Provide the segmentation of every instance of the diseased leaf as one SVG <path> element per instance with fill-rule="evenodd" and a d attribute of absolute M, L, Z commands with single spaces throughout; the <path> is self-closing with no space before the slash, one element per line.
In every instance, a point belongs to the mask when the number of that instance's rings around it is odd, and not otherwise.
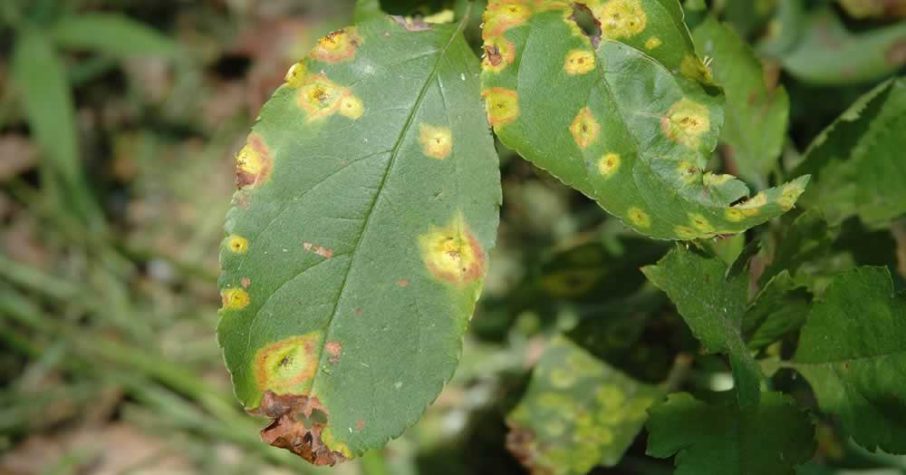
<path fill-rule="evenodd" d="M 261 434 L 268 443 L 289 449 L 317 464 L 331 464 L 383 445 L 415 421 L 454 372 L 461 349 L 461 339 L 481 288 L 488 253 L 493 245 L 501 196 L 497 159 L 479 98 L 478 65 L 456 25 L 418 27 L 383 16 L 331 34 L 321 40 L 307 58 L 289 70 L 286 82 L 262 109 L 260 119 L 237 158 L 238 191 L 227 219 L 220 283 L 224 300 L 218 334 L 238 397 L 248 410 L 275 419 Z"/>
<path fill-rule="evenodd" d="M 613 466 L 619 461 L 644 424 L 648 407 L 662 396 L 662 391 L 656 387 L 637 382 L 592 356 L 566 338 L 558 337 L 551 342 L 534 370 L 529 388 L 519 405 L 506 417 L 510 431 L 507 438 L 507 448 L 534 473 L 563 474 L 584 474 L 597 465 Z"/>
<path fill-rule="evenodd" d="M 64 16 L 52 27 L 51 34 L 54 41 L 60 46 L 68 48 L 85 49 L 103 53 L 118 57 L 127 57 L 137 55 L 151 55 L 172 56 L 178 52 L 179 45 L 160 33 L 141 23 L 119 14 L 95 12 Z"/>
<path fill-rule="evenodd" d="M 647 427 L 649 433 L 647 453 L 653 457 L 666 458 L 675 454 L 676 475 L 737 475 L 794 474 L 793 467 L 810 459 L 815 448 L 813 439 L 814 429 L 807 415 L 795 405 L 791 398 L 775 392 L 764 393 L 760 405 L 747 409 L 741 408 L 731 403 L 707 404 L 697 400 L 687 393 L 670 394 L 666 402 L 652 406 Z"/>
<path fill-rule="evenodd" d="M 721 141 L 729 145 L 729 154 L 741 177 L 759 184 L 766 182 L 765 177 L 775 165 L 782 149 L 787 128 L 789 100 L 784 88 L 775 84 L 768 84 L 761 63 L 746 43 L 731 29 L 713 18 L 709 18 L 695 29 L 694 38 L 699 55 L 713 58 L 711 65 L 716 83 L 723 87 L 726 95 L 725 123 L 721 133 Z"/>
<path fill-rule="evenodd" d="M 871 450 L 879 448 L 892 453 L 906 453 L 906 387 L 903 383 L 903 375 L 906 371 L 906 294 L 895 295 L 889 271 L 879 267 L 861 267 L 838 275 L 814 305 L 802 330 L 797 351 L 794 358 L 796 369 L 808 380 L 815 392 L 821 409 L 840 417 L 844 427 L 860 445 Z"/>
<path fill-rule="evenodd" d="M 806 16 L 800 23 L 784 24 L 781 28 L 794 28 L 799 34 L 798 40 L 793 47 L 781 55 L 780 59 L 785 70 L 798 79 L 814 84 L 827 85 L 843 85 L 877 80 L 895 72 L 906 63 L 906 21 L 854 34 L 847 30 L 831 8 L 820 8 Z"/>
<path fill-rule="evenodd" d="M 860 98 L 816 139 L 806 152 L 804 160 L 797 169 L 796 173 L 813 173 L 816 183 L 803 198 L 803 206 L 820 209 L 831 224 L 838 224 L 850 216 L 858 216 L 869 226 L 883 226 L 906 211 L 906 161 L 902 158 L 906 143 L 906 79 L 900 78 L 886 82 Z"/>
<path fill-rule="evenodd" d="M 654 266 L 649 266 L 642 269 L 648 279 L 655 285 L 667 293 L 694 334 L 708 351 L 729 354 L 740 403 L 744 405 L 758 404 L 762 375 L 758 366 L 742 338 L 742 323 L 747 307 L 748 278 L 742 273 L 734 273 L 727 277 L 727 267 L 719 258 L 702 256 L 696 252 L 677 247 Z"/>
<path fill-rule="evenodd" d="M 491 0 L 484 16 L 483 94 L 489 120 L 503 143 L 568 185 L 595 199 L 602 207 L 645 235 L 665 239 L 689 239 L 742 232 L 790 209 L 805 187 L 807 176 L 730 206 L 747 196 L 746 185 L 732 177 L 703 171 L 718 139 L 723 118 L 722 97 L 710 83 L 710 72 L 696 55 L 676 0 L 615 0 L 572 3 L 556 0 Z M 572 17 L 590 11 L 600 28 L 600 38 L 583 32 Z"/>

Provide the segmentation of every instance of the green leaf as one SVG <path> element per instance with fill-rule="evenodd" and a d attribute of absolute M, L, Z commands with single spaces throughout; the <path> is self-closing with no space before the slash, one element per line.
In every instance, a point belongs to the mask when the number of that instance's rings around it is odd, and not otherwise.
<path fill-rule="evenodd" d="M 506 418 L 510 430 L 507 440 L 507 448 L 534 473 L 567 474 L 584 474 L 597 465 L 613 466 L 617 464 L 644 424 L 648 407 L 662 396 L 662 391 L 655 387 L 637 382 L 592 356 L 566 338 L 556 337 L 545 351 L 535 369 L 528 389 L 522 400 Z"/>
<path fill-rule="evenodd" d="M 380 2 L 379 0 L 356 0 L 354 11 L 354 18 L 356 23 L 360 23 L 383 15 Z"/>
<path fill-rule="evenodd" d="M 764 394 L 760 405 L 747 409 L 742 409 L 731 403 L 707 404 L 697 400 L 687 393 L 671 394 L 666 401 L 651 408 L 647 426 L 649 433 L 647 454 L 665 459 L 675 454 L 676 475 L 715 475 L 738 474 L 743 475 L 794 474 L 793 467 L 810 459 L 815 448 L 813 439 L 814 429 L 807 415 L 793 404 L 790 398 L 779 393 L 770 392 Z"/>
<path fill-rule="evenodd" d="M 55 189 L 58 210 L 74 213 L 82 222 L 92 225 L 97 229 L 101 226 L 100 211 L 89 190 L 79 157 L 74 102 L 66 78 L 65 68 L 43 31 L 30 28 L 19 29 L 12 60 L 12 76 L 21 98 L 31 132 L 42 153 L 42 177 L 46 189 Z"/>
<path fill-rule="evenodd" d="M 725 121 L 720 140 L 729 146 L 728 155 L 739 170 L 740 176 L 755 183 L 765 183 L 765 176 L 775 167 L 784 142 L 788 122 L 789 100 L 784 87 L 766 83 L 761 62 L 749 47 L 732 29 L 713 18 L 709 18 L 695 29 L 694 36 L 698 54 L 713 58 L 711 65 L 715 81 L 724 88 L 726 96 Z"/>
<path fill-rule="evenodd" d="M 906 21 L 860 33 L 850 33 L 831 8 L 821 8 L 807 15 L 801 24 L 783 26 L 796 28 L 801 34 L 794 47 L 780 57 L 784 69 L 797 79 L 814 84 L 827 85 L 842 85 L 873 81 L 894 73 L 906 63 L 906 56 L 903 52 L 903 43 L 906 39 Z"/>
<path fill-rule="evenodd" d="M 758 296 L 755 303 L 750 307 L 743 318 L 742 327 L 744 338 L 748 343 L 748 348 L 757 349 L 766 346 L 797 329 L 803 324 L 810 305 L 810 295 L 806 289 L 795 282 L 787 271 L 783 271 L 769 280 Z"/>
<path fill-rule="evenodd" d="M 727 275 L 727 266 L 717 257 L 707 257 L 692 251 L 678 247 L 670 252 L 654 266 L 643 267 L 642 271 L 652 283 L 667 293 L 694 334 L 709 352 L 725 353 L 729 355 L 740 404 L 745 405 L 758 404 L 762 375 L 757 363 L 751 355 L 742 337 L 741 327 L 747 307 L 748 280 L 743 272 Z"/>
<path fill-rule="evenodd" d="M 791 224 L 783 228 L 774 239 L 768 265 L 760 277 L 760 282 L 765 283 L 780 273 L 786 271 L 799 280 L 799 270 L 804 266 L 815 263 L 819 259 L 830 253 L 832 245 L 837 236 L 837 230 L 830 228 L 817 210 L 808 210 L 795 218 Z"/>
<path fill-rule="evenodd" d="M 179 44 L 145 25 L 120 14 L 95 12 L 62 17 L 53 27 L 51 34 L 55 42 L 61 47 L 90 50 L 118 57 L 126 57 L 142 55 L 174 56 L 179 50 Z"/>
<path fill-rule="evenodd" d="M 906 453 L 906 387 L 903 383 L 903 375 L 906 371 L 906 294 L 895 295 L 889 271 L 885 268 L 863 267 L 837 275 L 812 309 L 802 330 L 797 351 L 794 358 L 795 367 L 811 384 L 822 410 L 837 415 L 857 443 L 871 450 L 878 447 L 890 453 Z"/>
<path fill-rule="evenodd" d="M 484 278 L 488 253 L 493 246 L 501 197 L 497 157 L 479 99 L 478 64 L 456 25 L 413 27 L 385 16 L 330 34 L 287 73 L 287 81 L 265 105 L 247 143 L 237 157 L 237 181 L 240 187 L 227 218 L 220 284 L 223 298 L 219 336 L 237 395 L 248 410 L 276 419 L 262 434 L 266 441 L 292 450 L 316 464 L 330 464 L 380 446 L 415 422 L 453 373 L 461 352 L 461 341 Z"/>
<path fill-rule="evenodd" d="M 882 226 L 906 212 L 906 163 L 901 159 L 906 143 L 906 78 L 900 78 L 883 83 L 859 99 L 818 137 L 806 152 L 804 160 L 797 169 L 796 173 L 812 173 L 816 181 L 803 198 L 803 206 L 819 209 L 831 224 L 838 224 L 850 216 L 858 216 L 869 226 Z"/>
<path fill-rule="evenodd" d="M 585 2 L 582 6 L 556 0 L 529 1 L 491 0 L 484 16 L 483 94 L 491 123 L 503 143 L 568 185 L 595 199 L 602 207 L 642 234 L 663 239 L 689 239 L 742 232 L 790 209 L 806 186 L 807 176 L 763 192 L 745 202 L 730 206 L 748 195 L 746 185 L 732 177 L 703 171 L 717 142 L 723 120 L 722 97 L 710 83 L 710 72 L 696 55 L 676 0 L 619 0 Z M 587 36 L 572 18 L 588 10 L 601 26 L 601 39 Z"/>

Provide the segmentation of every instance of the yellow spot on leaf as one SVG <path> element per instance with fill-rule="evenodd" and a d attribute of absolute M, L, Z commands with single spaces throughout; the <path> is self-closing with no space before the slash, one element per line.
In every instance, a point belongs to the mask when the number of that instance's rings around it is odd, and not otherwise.
<path fill-rule="evenodd" d="M 664 134 L 670 139 L 692 149 L 698 148 L 701 136 L 710 130 L 710 114 L 707 107 L 684 97 L 672 105 L 665 115 L 661 120 L 661 127 Z"/>
<path fill-rule="evenodd" d="M 608 178 L 617 172 L 620 166 L 621 160 L 620 155 L 613 153 L 606 153 L 598 160 L 598 172 L 603 176 Z"/>
<path fill-rule="evenodd" d="M 649 228 L 651 224 L 651 220 L 649 215 L 644 211 L 637 207 L 630 207 L 627 211 L 628 217 L 631 223 L 639 228 Z"/>
<path fill-rule="evenodd" d="M 257 185 L 266 181 L 270 177 L 273 161 L 269 150 L 264 142 L 262 137 L 254 133 L 249 135 L 246 143 L 236 156 L 236 181 L 239 188 L 243 188 Z"/>
<path fill-rule="evenodd" d="M 714 228 L 711 224 L 707 218 L 700 214 L 694 213 L 689 213 L 689 218 L 690 222 L 694 228 L 702 233 L 714 233 Z"/>
<path fill-rule="evenodd" d="M 699 174 L 700 170 L 693 164 L 689 162 L 685 161 L 681 161 L 677 167 L 677 171 L 679 174 L 682 181 L 688 184 L 692 183 Z"/>
<path fill-rule="evenodd" d="M 222 310 L 243 310 L 250 302 L 250 298 L 248 294 L 245 290 L 237 288 L 228 288 L 230 289 L 225 289 L 221 292 L 222 306 Z"/>
<path fill-rule="evenodd" d="M 739 222 L 745 219 L 746 215 L 743 210 L 734 207 L 730 207 L 725 210 L 724 215 L 727 220 L 733 222 Z"/>
<path fill-rule="evenodd" d="M 712 73 L 709 67 L 698 57 L 692 54 L 688 54 L 683 59 L 680 65 L 680 73 L 684 76 L 688 78 L 709 83 L 713 81 Z"/>
<path fill-rule="evenodd" d="M 530 17 L 531 11 L 528 5 L 522 3 L 518 0 L 491 1 L 485 11 L 484 18 L 484 34 L 489 37 L 500 36 L 509 29 L 522 24 Z"/>
<path fill-rule="evenodd" d="M 484 98 L 489 122 L 493 127 L 500 127 L 508 124 L 516 120 L 520 112 L 517 92 L 513 90 L 497 87 L 485 90 L 482 94 Z"/>
<path fill-rule="evenodd" d="M 574 119 L 569 129 L 576 143 L 580 149 L 585 149 L 596 140 L 600 130 L 600 126 L 591 111 L 588 107 L 584 107 L 579 112 Z"/>
<path fill-rule="evenodd" d="M 339 109 L 340 114 L 348 118 L 355 120 L 362 116 L 364 111 L 364 106 L 359 98 L 351 94 L 347 94 L 340 100 Z"/>
<path fill-rule="evenodd" d="M 311 57 L 319 61 L 330 63 L 335 63 L 350 60 L 354 58 L 357 47 L 361 44 L 362 40 L 357 34 L 355 27 L 350 27 L 330 33 L 318 41 L 311 53 Z"/>
<path fill-rule="evenodd" d="M 438 280 L 459 285 L 467 284 L 479 280 L 483 276 L 485 264 L 485 255 L 479 243 L 469 230 L 461 214 L 457 214 L 445 227 L 433 227 L 426 233 L 418 237 L 418 242 L 423 260 L 429 272 Z"/>
<path fill-rule="evenodd" d="M 346 89 L 337 85 L 331 81 L 324 75 L 309 76 L 299 90 L 298 104 L 308 113 L 307 120 L 311 121 L 323 118 L 331 115 L 336 112 L 341 100 L 347 93 Z"/>
<path fill-rule="evenodd" d="M 421 144 L 423 153 L 429 157 L 442 160 L 450 155 L 453 146 L 451 130 L 447 127 L 424 124 L 420 124 L 419 141 Z"/>
<path fill-rule="evenodd" d="M 789 183 L 783 187 L 781 195 L 777 200 L 778 204 L 785 210 L 788 210 L 792 208 L 799 197 L 804 192 L 804 187 L 803 187 L 797 183 Z"/>
<path fill-rule="evenodd" d="M 640 0 L 610 0 L 605 2 L 598 7 L 593 9 L 593 13 L 600 23 L 603 36 L 612 39 L 628 38 L 641 33 L 646 28 L 647 17 Z"/>
<path fill-rule="evenodd" d="M 729 221 L 737 222 L 749 217 L 755 216 L 759 214 L 762 207 L 767 204 L 767 196 L 762 192 L 760 192 L 753 197 L 743 202 L 733 206 L 725 210 L 725 216 Z"/>
<path fill-rule="evenodd" d="M 662 44 L 662 40 L 655 36 L 653 37 L 648 38 L 644 44 L 645 48 L 649 50 L 653 50 L 657 48 Z"/>
<path fill-rule="evenodd" d="M 707 172 L 703 177 L 703 184 L 710 187 L 717 186 L 721 185 L 734 179 L 735 178 L 733 175 L 725 174 L 715 174 L 711 172 Z"/>
<path fill-rule="evenodd" d="M 242 236 L 234 235 L 230 235 L 227 239 L 227 248 L 232 252 L 236 254 L 245 254 L 248 249 L 248 240 Z"/>
<path fill-rule="evenodd" d="M 305 392 L 309 389 L 310 383 L 316 372 L 321 354 L 320 345 L 323 339 L 323 333 L 319 331 L 314 331 L 303 335 L 291 337 L 281 340 L 259 349 L 255 355 L 253 368 L 256 384 L 260 391 L 270 390 L 276 394 L 285 394 L 290 393 L 297 394 Z"/>
<path fill-rule="evenodd" d="M 564 69 L 568 75 L 578 75 L 585 74 L 595 69 L 595 56 L 593 51 L 581 49 L 573 49 L 567 55 L 564 64 Z"/>
<path fill-rule="evenodd" d="M 307 72 L 307 68 L 304 62 L 300 61 L 292 65 L 287 72 L 284 79 L 288 86 L 294 88 L 300 87 L 304 82 Z"/>
<path fill-rule="evenodd" d="M 674 228 L 674 233 L 681 239 L 687 240 L 696 238 L 699 234 L 692 228 L 687 226 L 679 225 Z"/>

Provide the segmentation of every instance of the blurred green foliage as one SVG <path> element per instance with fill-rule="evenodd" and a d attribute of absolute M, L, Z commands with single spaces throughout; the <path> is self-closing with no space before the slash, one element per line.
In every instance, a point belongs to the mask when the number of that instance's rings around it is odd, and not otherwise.
<path fill-rule="evenodd" d="M 657 263 L 673 246 L 642 239 L 608 216 L 595 204 L 499 146 L 504 195 L 498 244 L 457 374 L 422 420 L 385 449 L 332 469 L 315 470 L 289 454 L 263 445 L 255 433 L 262 423 L 239 410 L 215 340 L 217 251 L 233 185 L 233 158 L 261 106 L 292 64 L 325 32 L 351 21 L 353 2 L 213 0 L 195 2 L 122 0 L 0 0 L 0 387 L 0 473 L 308 473 L 523 473 L 524 469 L 506 449 L 506 415 L 519 405 L 549 340 L 561 334 L 605 364 L 639 380 L 689 392 L 661 408 L 668 416 L 682 405 L 704 412 L 696 421 L 666 417 L 661 423 L 725 431 L 708 425 L 725 407 L 731 368 L 723 355 L 705 355 L 668 297 L 647 283 L 639 268 Z M 745 262 L 750 292 L 762 291 L 738 327 L 774 391 L 783 391 L 814 411 L 817 450 L 800 473 L 902 473 L 906 467 L 903 457 L 863 450 L 848 438 L 849 420 L 840 421 L 789 366 L 806 307 L 827 291 L 832 299 L 843 299 L 833 276 L 866 264 L 889 268 L 893 290 L 903 290 L 906 273 L 906 226 L 902 213 L 867 214 L 857 205 L 826 221 L 818 211 L 795 211 L 741 237 L 703 242 L 698 252 L 717 255 L 732 272 Z M 685 1 L 686 23 L 694 30 L 711 14 L 724 21 L 753 52 L 739 68 L 763 74 L 765 91 L 787 90 L 790 124 L 743 177 L 755 190 L 778 183 L 821 160 L 822 147 L 807 147 L 861 96 L 879 86 L 886 101 L 893 101 L 894 83 L 883 82 L 901 73 L 906 62 L 903 13 L 893 2 L 808 0 Z M 671 473 L 673 461 L 647 457 L 644 431 L 615 466 L 592 473 Z M 386 1 L 381 7 L 396 14 L 423 15 L 448 7 L 461 14 L 467 2 Z M 711 160 L 713 171 L 738 171 L 731 135 Z M 885 110 L 878 104 L 850 126 L 863 130 L 882 128 Z M 682 441 L 666 439 L 656 423 L 654 456 L 670 457 Z M 854 172 L 838 165 L 824 186 L 819 172 L 814 192 L 840 193 L 832 182 Z M 889 155 L 867 153 L 852 142 L 846 153 L 827 158 L 834 163 Z M 734 58 L 706 48 L 718 81 Z M 478 52 L 481 4 L 476 4 L 466 36 Z M 785 401 L 769 395 L 771 407 L 799 428 Z M 763 310 L 759 303 L 790 309 L 787 316 Z"/>

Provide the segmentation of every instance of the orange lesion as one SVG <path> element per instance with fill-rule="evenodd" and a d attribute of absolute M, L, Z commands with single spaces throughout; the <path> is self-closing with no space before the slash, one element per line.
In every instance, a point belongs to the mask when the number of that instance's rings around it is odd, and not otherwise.
<path fill-rule="evenodd" d="M 308 75 L 302 82 L 298 94 L 297 103 L 307 114 L 308 122 L 319 120 L 337 113 L 353 120 L 362 116 L 364 112 L 364 106 L 360 98 L 354 95 L 350 89 L 339 85 L 330 80 L 323 74 Z"/>
<path fill-rule="evenodd" d="M 429 272 L 438 280 L 459 285 L 467 284 L 481 279 L 484 273 L 486 257 L 478 241 L 468 228 L 461 214 L 457 214 L 448 224 L 442 227 L 433 227 L 426 233 L 418 237 L 418 242 L 423 260 Z"/>
<path fill-rule="evenodd" d="M 320 356 L 320 346 L 323 340 L 323 331 L 314 331 L 303 335 L 291 337 L 273 343 L 258 350 L 255 356 L 253 370 L 257 387 L 261 391 L 271 391 L 275 394 L 300 394 L 307 391 L 318 367 Z"/>
<path fill-rule="evenodd" d="M 246 143 L 236 156 L 236 181 L 238 188 L 242 189 L 248 187 L 253 187 L 265 182 L 269 179 L 272 170 L 273 160 L 271 153 L 261 136 L 255 133 L 253 133 L 248 136 Z"/>
<path fill-rule="evenodd" d="M 584 107 L 577 114 L 569 128 L 569 130 L 579 148 L 584 149 L 596 141 L 600 130 L 600 126 L 591 111 L 588 107 Z"/>
<path fill-rule="evenodd" d="M 419 133 L 419 141 L 422 147 L 422 151 L 426 156 L 440 160 L 447 158 L 452 153 L 453 143 L 452 133 L 449 127 L 440 126 L 436 126 L 428 124 L 420 124 Z"/>
<path fill-rule="evenodd" d="M 485 38 L 501 36 L 506 31 L 514 27 L 524 24 L 531 15 L 532 11 L 531 6 L 526 2 L 519 0 L 501 0 L 497 1 L 491 1 L 488 5 L 483 16 L 484 24 L 483 31 Z"/>
<path fill-rule="evenodd" d="M 354 58 L 358 47 L 362 44 L 362 38 L 358 35 L 355 27 L 349 27 L 332 32 L 320 39 L 310 54 L 312 58 L 322 62 L 333 63 L 341 62 L 350 60 Z"/>

